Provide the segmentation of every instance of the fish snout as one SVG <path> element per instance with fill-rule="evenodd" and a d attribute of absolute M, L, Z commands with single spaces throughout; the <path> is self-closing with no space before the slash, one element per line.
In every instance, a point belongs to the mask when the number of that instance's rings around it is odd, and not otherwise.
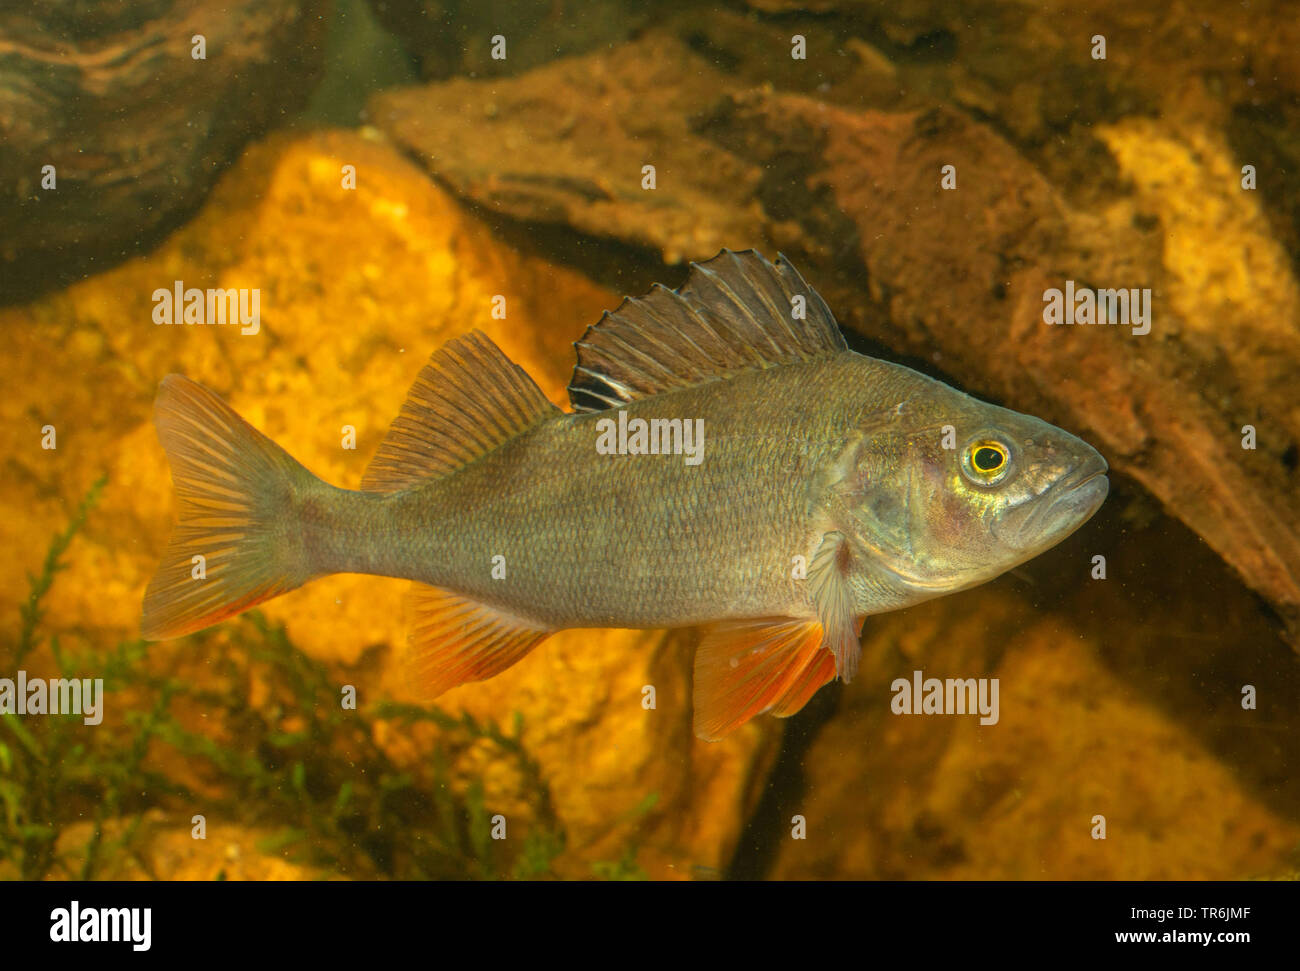
<path fill-rule="evenodd" d="M 1086 443 L 1080 442 L 1083 458 L 1042 497 L 1041 508 L 1025 524 L 1039 533 L 1039 538 L 1052 544 L 1060 541 L 1088 520 L 1103 503 L 1109 491 L 1108 464 L 1102 455 Z M 1036 537 L 1028 536 L 1031 542 Z"/>
<path fill-rule="evenodd" d="M 1011 549 L 1032 554 L 1042 551 L 1062 540 L 1089 519 L 1105 500 L 1109 489 L 1108 464 L 1101 454 L 1081 440 L 1069 451 L 1078 457 L 1066 466 L 1067 470 L 1038 495 L 1008 511 L 995 528 L 996 536 Z"/>

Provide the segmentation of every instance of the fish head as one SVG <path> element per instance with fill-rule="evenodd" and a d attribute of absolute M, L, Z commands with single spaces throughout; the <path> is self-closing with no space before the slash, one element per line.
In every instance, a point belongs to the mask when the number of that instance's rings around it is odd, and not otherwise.
<path fill-rule="evenodd" d="M 1094 448 L 1081 439 L 1040 419 L 978 401 L 940 384 L 943 394 L 911 414 L 903 410 L 885 425 L 874 419 L 851 444 L 851 467 L 838 483 L 836 526 L 849 537 L 863 567 L 893 591 L 893 607 L 969 587 L 999 575 L 1059 543 L 1090 518 L 1108 495 L 1107 462 Z"/>

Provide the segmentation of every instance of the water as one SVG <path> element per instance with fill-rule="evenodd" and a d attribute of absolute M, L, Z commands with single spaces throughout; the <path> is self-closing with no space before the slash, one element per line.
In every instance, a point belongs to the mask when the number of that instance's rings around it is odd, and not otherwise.
<path fill-rule="evenodd" d="M 202 42 L 174 27 L 181 4 L 55 3 L 0 15 L 0 35 L 18 45 L 0 64 L 0 327 L 6 332 L 4 589 L 0 682 L 77 677 L 103 718 L 28 712 L 0 717 L 0 873 L 8 878 L 614 878 L 1169 879 L 1293 877 L 1300 864 L 1297 465 L 1300 335 L 1296 22 L 1283 4 L 1188 3 L 1172 14 L 1116 3 L 742 3 L 447 4 L 445 15 L 422 16 L 419 2 L 213 3 Z M 404 671 L 404 582 L 331 576 L 199 634 L 139 643 L 140 602 L 176 515 L 168 468 L 149 417 L 159 380 L 176 371 L 206 385 L 326 481 L 354 489 L 430 352 L 474 327 L 483 330 L 561 404 L 578 339 L 625 295 L 683 283 L 688 264 L 725 248 L 783 252 L 826 299 L 855 350 L 911 366 L 981 398 L 1050 420 L 1096 445 L 1111 465 L 1111 493 L 1098 514 L 1065 542 L 993 582 L 865 622 L 860 677 L 826 687 L 793 719 L 759 718 L 717 744 L 691 734 L 692 631 L 566 631 L 503 674 L 424 704 Z M 892 703 L 919 670 L 924 678 L 998 681 L 998 716 L 896 714 Z M 1045 322 L 1051 290 L 1136 291 L 1150 306 L 1145 324 L 1116 301 L 1094 324 Z M 189 289 L 231 312 L 226 324 L 185 322 Z"/>

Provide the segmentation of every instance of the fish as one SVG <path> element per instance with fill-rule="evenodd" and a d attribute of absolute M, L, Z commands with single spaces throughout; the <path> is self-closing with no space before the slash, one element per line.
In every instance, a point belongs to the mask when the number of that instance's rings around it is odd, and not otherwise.
<path fill-rule="evenodd" d="M 143 600 L 141 635 L 153 641 L 199 631 L 328 574 L 369 574 L 412 581 L 405 672 L 425 699 L 506 671 L 556 631 L 575 628 L 701 629 L 693 670 L 693 728 L 698 737 L 715 741 L 761 714 L 788 718 L 834 678 L 851 682 L 858 669 L 865 618 L 982 584 L 1053 547 L 1089 519 L 1108 495 L 1107 461 L 1087 442 L 1038 418 L 984 402 L 915 370 L 852 351 L 826 303 L 785 258 L 724 249 L 711 260 L 691 264 L 683 286 L 626 298 L 578 339 L 567 412 L 547 398 L 534 380 L 478 329 L 452 339 L 431 354 L 355 491 L 327 484 L 240 417 L 213 391 L 176 373 L 160 381 L 154 423 L 171 468 L 179 519 Z"/>

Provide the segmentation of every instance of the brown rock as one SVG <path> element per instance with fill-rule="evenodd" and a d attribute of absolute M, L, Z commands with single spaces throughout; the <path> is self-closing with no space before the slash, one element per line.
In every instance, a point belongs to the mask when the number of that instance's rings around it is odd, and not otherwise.
<path fill-rule="evenodd" d="M 423 77 L 444 78 L 455 75 L 490 76 L 515 74 L 554 59 L 621 42 L 657 13 L 655 4 L 630 0 L 475 0 L 469 3 L 452 0 L 369 0 L 375 15 L 417 60 Z M 504 38 L 504 57 L 493 57 L 494 38 Z"/>
<path fill-rule="evenodd" d="M 432 86 L 382 92 L 370 100 L 367 113 L 373 122 L 458 192 L 491 209 L 525 221 L 569 224 L 595 237 L 617 238 L 654 249 L 668 264 L 759 236 L 763 220 L 755 204 L 736 204 L 751 197 L 760 175 L 751 163 L 691 135 L 688 120 L 727 90 L 727 79 L 670 37 L 654 34 L 619 51 L 563 61 L 531 71 L 525 78 L 475 82 L 460 79 Z M 646 188 L 646 165 L 654 166 L 655 188 Z"/>
<path fill-rule="evenodd" d="M 894 66 L 899 84 L 890 96 L 913 108 L 922 100 L 954 104 L 991 118 L 1021 148 L 1043 148 L 1045 158 L 1056 157 L 1048 142 L 1087 143 L 1086 127 L 1127 115 L 1165 113 L 1192 98 L 1202 119 L 1222 121 L 1229 106 L 1291 103 L 1300 92 L 1300 24 L 1290 15 L 1288 0 L 1265 0 L 1252 6 L 1250 20 L 1216 0 L 1187 0 L 1174 10 L 1113 0 L 1023 2 L 1012 0 L 747 0 L 747 5 L 764 16 L 748 19 L 775 40 L 798 32 L 809 38 L 807 72 L 824 71 L 827 63 L 865 43 Z M 719 57 L 737 62 L 737 70 L 749 78 L 768 53 L 763 45 L 736 39 L 733 24 L 742 18 L 720 11 L 673 24 L 680 33 L 689 22 Z M 862 92 L 851 88 L 822 92 L 827 99 L 848 106 Z M 1105 39 L 1105 59 L 1094 58 L 1097 36 Z M 873 97 L 865 106 L 887 107 Z"/>
<path fill-rule="evenodd" d="M 200 202 L 219 173 L 243 146 L 304 102 L 320 68 L 326 0 L 208 0 L 125 4 L 111 0 L 59 0 L 0 11 L 0 187 L 0 303 L 75 279 L 89 267 L 103 268 L 157 240 Z M 194 59 L 192 38 L 202 35 L 206 45 L 205 59 Z M 55 187 L 44 185 L 44 166 L 54 166 Z"/>

